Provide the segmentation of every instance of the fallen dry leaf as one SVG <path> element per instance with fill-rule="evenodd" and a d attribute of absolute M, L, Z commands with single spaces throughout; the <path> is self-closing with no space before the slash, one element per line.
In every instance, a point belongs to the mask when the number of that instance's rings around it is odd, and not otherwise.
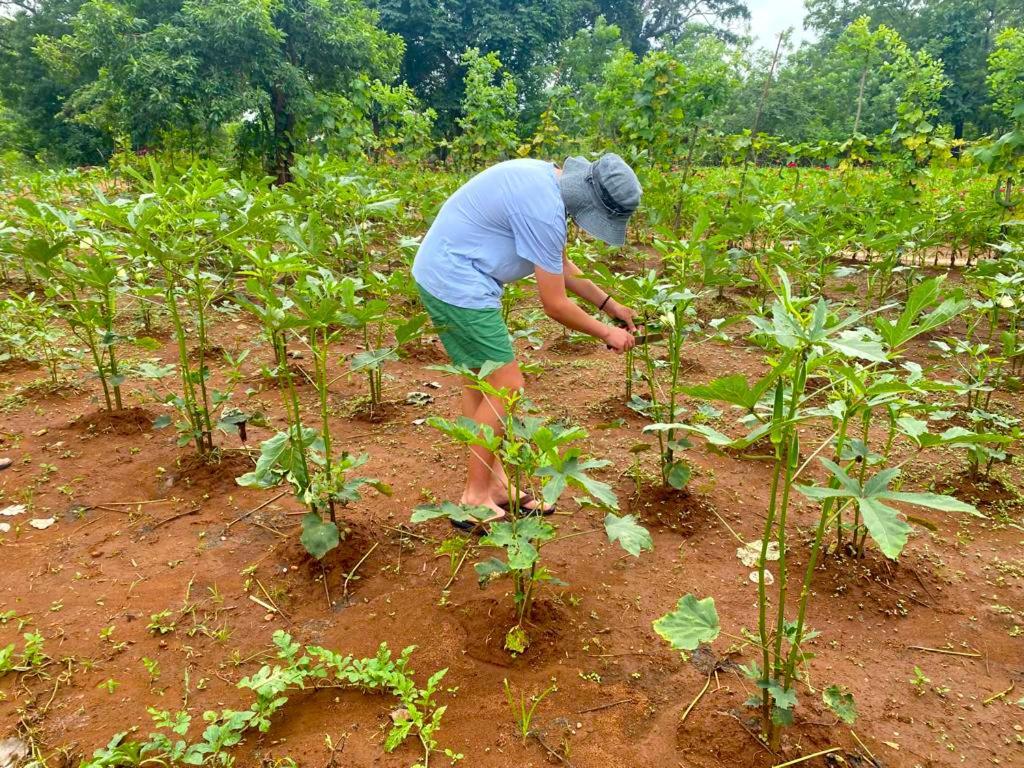
<path fill-rule="evenodd" d="M 762 542 L 760 539 L 749 542 L 743 546 L 737 548 L 736 555 L 744 566 L 749 568 L 757 566 L 759 561 Z M 778 542 L 773 541 L 768 543 L 765 559 L 768 561 L 776 561 L 780 559 Z"/>

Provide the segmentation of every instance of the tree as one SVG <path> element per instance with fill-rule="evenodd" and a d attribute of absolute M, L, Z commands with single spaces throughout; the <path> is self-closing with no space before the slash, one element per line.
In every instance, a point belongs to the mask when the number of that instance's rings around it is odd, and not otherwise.
<path fill-rule="evenodd" d="M 516 85 L 509 73 L 502 70 L 502 63 L 495 52 L 481 54 L 476 48 L 464 52 L 462 60 L 467 69 L 462 106 L 462 115 L 457 121 L 461 133 L 455 140 L 453 146 L 458 163 L 468 166 L 477 166 L 510 156 L 518 141 L 516 117 L 518 110 Z"/>
<path fill-rule="evenodd" d="M 445 131 L 451 130 L 459 113 L 463 86 L 461 74 L 463 52 L 474 47 L 483 53 L 496 52 L 515 81 L 520 94 L 528 99 L 544 85 L 539 74 L 550 64 L 559 43 L 584 23 L 587 0 L 519 0 L 513 3 L 496 0 L 373 0 L 371 6 L 378 10 L 383 28 L 402 37 L 407 42 L 402 67 L 402 76 L 425 102 L 437 110 L 440 124 Z"/>
<path fill-rule="evenodd" d="M 987 84 L 993 108 L 1001 117 L 1008 121 L 1020 121 L 1024 116 L 1021 111 L 1024 100 L 1024 28 L 1007 28 L 996 38 L 996 48 L 989 58 L 989 73 L 987 77 Z"/>
<path fill-rule="evenodd" d="M 901 0 L 807 0 L 806 26 L 819 32 L 821 37 L 820 45 L 830 49 L 848 26 L 862 16 L 867 16 L 873 26 L 883 24 L 897 32 L 911 48 L 925 51 L 942 62 L 944 73 L 950 82 L 940 101 L 940 121 L 953 124 L 955 138 L 963 137 L 972 124 L 976 134 L 991 129 L 992 115 L 986 109 L 985 77 L 987 60 L 1000 30 L 1024 17 L 1024 0 L 934 0 L 926 3 Z"/>
<path fill-rule="evenodd" d="M 593 113 L 599 135 L 610 145 L 633 154 L 645 154 L 652 165 L 671 165 L 677 162 L 687 141 L 692 141 L 697 128 L 725 99 L 735 85 L 734 69 L 725 45 L 714 37 L 706 36 L 697 41 L 652 51 L 640 58 L 627 49 L 620 49 L 604 68 L 602 82 L 595 95 L 596 106 Z"/>
<path fill-rule="evenodd" d="M 852 60 L 860 70 L 852 134 L 859 134 L 868 76 L 886 62 L 895 57 L 898 51 L 902 50 L 903 43 L 896 32 L 883 24 L 871 31 L 869 17 L 863 16 L 849 25 L 837 42 L 834 52 Z"/>
<path fill-rule="evenodd" d="M 242 146 L 262 158 L 280 182 L 287 180 L 296 145 L 308 132 L 305 116 L 315 114 L 317 101 L 328 94 L 343 93 L 358 75 L 393 80 L 402 50 L 402 40 L 377 28 L 375 15 L 356 0 L 164 0 L 132 0 L 119 3 L 88 0 L 71 19 L 71 33 L 40 41 L 37 50 L 54 71 L 76 86 L 65 102 L 65 111 L 80 122 L 110 135 L 127 135 L 134 146 L 159 142 L 171 132 L 183 131 L 192 145 L 210 138 L 227 120 L 242 121 Z"/>
<path fill-rule="evenodd" d="M 70 164 L 103 163 L 112 150 L 111 140 L 99 131 L 66 118 L 62 113 L 63 102 L 74 86 L 57 82 L 51 75 L 46 65 L 33 51 L 37 38 L 59 36 L 70 31 L 69 19 L 74 17 L 83 0 L 48 0 L 44 2 L 0 2 L 0 97 L 6 104 L 18 128 L 17 134 L 10 139 L 15 148 L 27 155 Z"/>
<path fill-rule="evenodd" d="M 1024 168 L 1024 31 L 1017 28 L 1007 28 L 998 36 L 995 49 L 989 58 L 989 70 L 987 81 L 994 110 L 1009 126 L 1009 130 L 993 140 L 978 144 L 970 150 L 970 154 L 988 173 L 997 174 L 998 181 L 993 195 L 996 203 L 1004 207 L 1008 213 L 1022 202 L 1019 193 L 1015 193 L 1015 182 L 1019 179 Z"/>
<path fill-rule="evenodd" d="M 696 30 L 702 33 L 715 32 L 729 38 L 733 37 L 728 30 L 728 24 L 751 19 L 746 3 L 739 0 L 641 0 L 641 7 L 643 16 L 642 37 L 645 41 L 660 40 L 678 41 L 688 31 Z"/>

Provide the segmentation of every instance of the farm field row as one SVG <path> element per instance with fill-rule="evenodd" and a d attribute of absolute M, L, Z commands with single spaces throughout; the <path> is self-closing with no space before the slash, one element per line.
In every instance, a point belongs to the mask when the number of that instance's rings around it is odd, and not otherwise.
<path fill-rule="evenodd" d="M 122 169 L 24 178 L 0 200 L 1 454 L 13 463 L 0 473 L 1 548 L 10 553 L 0 599 L 0 725 L 48 765 L 235 764 L 242 765 L 608 765 L 771 766 L 826 751 L 806 764 L 955 765 L 966 759 L 1010 766 L 1022 756 L 1020 655 L 1024 622 L 1024 508 L 1020 443 L 1024 261 L 1016 226 L 976 168 L 945 169 L 913 186 L 881 169 L 758 169 L 696 169 L 690 183 L 652 171 L 630 246 L 616 253 L 574 236 L 568 250 L 598 283 L 638 311 L 659 338 L 621 358 L 546 321 L 529 287 L 510 286 L 503 309 L 527 375 L 526 399 L 501 391 L 513 416 L 503 437 L 456 419 L 460 386 L 477 375 L 450 366 L 420 306 L 407 267 L 427 223 L 460 176 L 403 166 L 362 169 L 309 157 L 281 187 L 207 166 L 140 160 Z M 501 455 L 518 487 L 558 504 L 555 516 L 512 518 L 480 537 L 455 530 L 446 519 L 474 524 L 481 511 L 457 506 L 462 451 L 482 441 Z"/>

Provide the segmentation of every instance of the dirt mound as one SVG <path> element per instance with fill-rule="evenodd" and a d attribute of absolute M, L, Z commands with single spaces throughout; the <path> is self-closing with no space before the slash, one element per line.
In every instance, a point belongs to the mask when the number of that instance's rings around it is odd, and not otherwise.
<path fill-rule="evenodd" d="M 253 468 L 253 461 L 245 452 L 216 452 L 208 458 L 192 454 L 180 458 L 175 468 L 169 471 L 160 483 L 165 488 L 185 488 L 204 493 L 237 487 L 235 479 Z"/>
<path fill-rule="evenodd" d="M 154 417 L 150 411 L 140 407 L 131 407 L 113 411 L 99 410 L 80 416 L 69 423 L 66 428 L 78 431 L 94 433 L 112 433 L 118 435 L 135 435 L 151 431 Z"/>
<path fill-rule="evenodd" d="M 465 653 L 473 659 L 502 667 L 517 668 L 524 665 L 528 667 L 559 656 L 562 647 L 563 631 L 568 622 L 568 618 L 563 607 L 548 600 L 535 601 L 530 619 L 523 626 L 530 643 L 523 654 L 514 655 L 505 649 L 506 634 L 516 623 L 516 611 L 510 600 L 499 600 L 490 596 L 469 601 L 459 607 L 457 612 L 458 620 L 466 635 Z"/>

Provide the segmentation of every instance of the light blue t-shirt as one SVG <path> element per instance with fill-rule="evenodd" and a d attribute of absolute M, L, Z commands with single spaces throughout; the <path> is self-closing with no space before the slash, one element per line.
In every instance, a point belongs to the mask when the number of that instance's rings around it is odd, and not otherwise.
<path fill-rule="evenodd" d="M 562 274 L 562 255 L 566 240 L 565 209 L 552 163 L 531 159 L 517 159 L 500 163 L 476 175 L 454 193 L 444 204 L 421 244 L 414 261 L 412 274 L 421 287 L 440 300 L 459 307 L 475 309 L 500 307 L 503 285 L 533 274 L 535 265 L 553 274 Z"/>

